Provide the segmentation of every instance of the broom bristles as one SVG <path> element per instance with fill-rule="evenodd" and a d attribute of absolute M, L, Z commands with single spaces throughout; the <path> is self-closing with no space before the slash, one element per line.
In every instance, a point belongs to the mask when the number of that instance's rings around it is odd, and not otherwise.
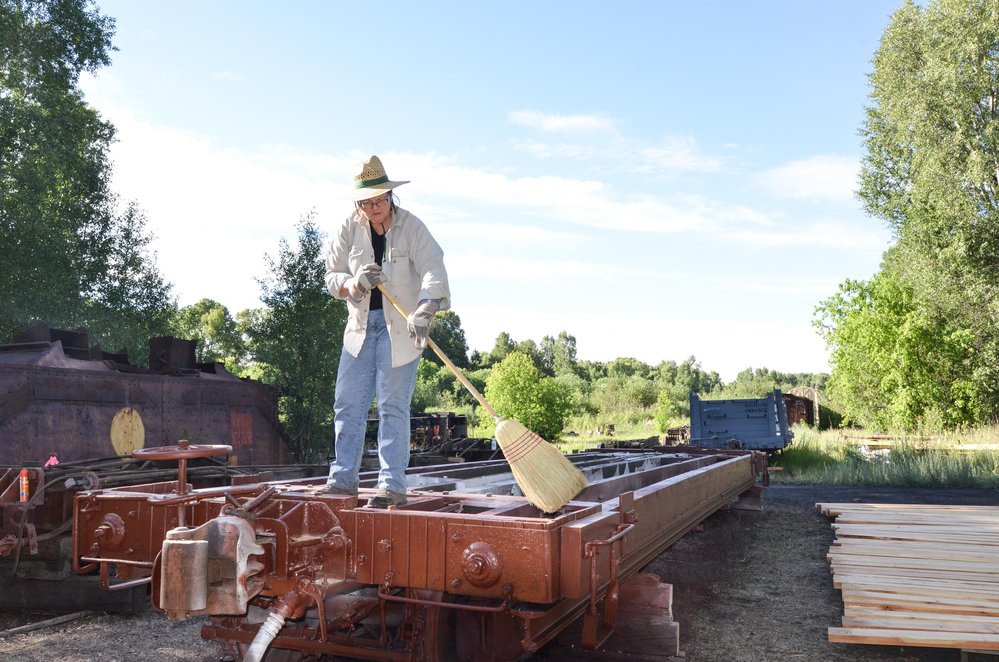
<path fill-rule="evenodd" d="M 556 448 L 515 420 L 501 420 L 497 425 L 495 433 L 498 442 L 512 470 L 515 480 L 528 500 L 545 513 L 555 513 L 588 486 L 584 475 Z"/>

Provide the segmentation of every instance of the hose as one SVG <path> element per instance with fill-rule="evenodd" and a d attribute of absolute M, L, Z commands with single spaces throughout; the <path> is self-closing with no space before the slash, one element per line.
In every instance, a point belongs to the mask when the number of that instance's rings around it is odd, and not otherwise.
<path fill-rule="evenodd" d="M 243 658 L 243 662 L 260 662 L 266 653 L 268 648 L 283 627 L 287 618 L 292 616 L 303 606 L 303 602 L 307 596 L 298 590 L 292 590 L 278 600 L 270 614 L 258 630 L 254 639 Z"/>
<path fill-rule="evenodd" d="M 260 662 L 267 651 L 268 647 L 283 627 L 285 622 L 285 616 L 278 610 L 271 612 L 266 620 L 260 627 L 254 639 L 243 658 L 243 662 Z"/>

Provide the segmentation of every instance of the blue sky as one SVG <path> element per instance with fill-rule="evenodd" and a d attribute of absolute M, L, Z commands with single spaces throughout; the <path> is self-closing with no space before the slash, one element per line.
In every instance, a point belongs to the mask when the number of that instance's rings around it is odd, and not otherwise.
<path fill-rule="evenodd" d="M 146 211 L 159 267 L 183 306 L 208 297 L 235 311 L 257 306 L 265 254 L 276 255 L 280 238 L 295 242 L 297 221 L 312 211 L 321 229 L 330 233 L 351 209 L 351 180 L 357 161 L 378 153 L 392 178 L 413 180 L 397 190 L 402 206 L 423 218 L 445 250 L 454 304 L 472 349 L 488 351 L 503 330 L 519 341 L 567 332 L 576 337 L 579 359 L 606 361 L 626 355 L 654 364 L 693 356 L 727 381 L 747 367 L 795 372 L 828 371 L 828 353 L 811 325 L 814 307 L 848 278 L 870 278 L 891 238 L 881 221 L 866 217 L 854 194 L 863 146 L 859 136 L 873 54 L 899 0 L 652 2 L 259 2 L 216 1 L 153 3 L 99 0 L 99 10 L 117 21 L 113 65 L 81 80 L 87 100 L 117 127 L 114 189 Z"/>

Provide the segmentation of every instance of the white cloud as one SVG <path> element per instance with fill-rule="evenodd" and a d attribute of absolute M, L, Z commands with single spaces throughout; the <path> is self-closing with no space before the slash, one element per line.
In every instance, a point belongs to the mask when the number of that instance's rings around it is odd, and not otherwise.
<path fill-rule="evenodd" d="M 691 137 L 682 137 L 672 136 L 663 140 L 661 144 L 647 147 L 636 150 L 641 159 L 632 167 L 637 172 L 644 172 L 662 170 L 673 170 L 703 172 L 710 172 L 720 170 L 724 162 L 721 158 L 711 157 L 701 153 L 695 140 Z"/>
<path fill-rule="evenodd" d="M 551 144 L 533 140 L 526 140 L 513 143 L 513 150 L 523 153 L 538 159 L 546 159 L 587 160 L 591 160 L 601 153 L 599 149 L 591 145 L 586 145 L 563 143 Z"/>
<path fill-rule="evenodd" d="M 574 131 L 608 131 L 614 128 L 613 121 L 605 117 L 594 115 L 569 115 L 547 114 L 536 111 L 511 111 L 508 116 L 509 121 L 514 124 L 549 132 Z"/>
<path fill-rule="evenodd" d="M 532 139 L 518 140 L 512 143 L 512 149 L 540 160 L 557 159 L 596 162 L 609 172 L 615 171 L 650 174 L 674 174 L 678 172 L 715 172 L 721 169 L 725 163 L 724 159 L 707 155 L 701 152 L 695 140 L 691 137 L 669 136 L 657 144 L 650 145 L 634 140 L 616 137 L 609 142 L 568 143 L 564 142 L 550 143 Z"/>
<path fill-rule="evenodd" d="M 789 220 L 784 213 L 765 212 L 743 204 L 731 204 L 693 195 L 671 196 L 636 195 L 619 192 L 605 182 L 556 176 L 518 177 L 461 166 L 453 159 L 432 155 L 399 154 L 391 156 L 393 164 L 400 161 L 400 172 L 420 172 L 420 203 L 429 200 L 434 210 L 434 218 L 456 222 L 451 226 L 462 232 L 460 224 L 468 221 L 466 209 L 487 205 L 502 210 L 493 213 L 521 219 L 520 223 L 494 226 L 515 237 L 513 229 L 533 225 L 531 232 L 537 232 L 537 226 L 526 220 L 534 217 L 592 229 L 651 234 L 671 234 L 683 232 L 716 237 L 720 240 L 766 247 L 821 246 L 838 249 L 883 251 L 888 239 L 887 232 L 873 224 L 859 228 L 845 220 Z M 502 242 L 503 238 L 492 232 L 493 239 Z"/>
<path fill-rule="evenodd" d="M 863 251 L 878 255 L 882 254 L 890 242 L 890 233 L 872 221 L 862 226 L 843 220 L 816 220 L 814 221 L 795 221 L 782 223 L 779 229 L 768 230 L 748 229 L 737 229 L 728 238 L 734 241 L 744 242 L 758 246 L 775 247 L 816 247 L 828 250 L 840 250 Z"/>
<path fill-rule="evenodd" d="M 823 201 L 847 201 L 852 199 L 857 186 L 860 165 L 856 159 L 842 156 L 823 156 L 819 155 L 796 161 L 758 174 L 757 180 L 759 184 L 779 197 L 801 199 L 813 199 Z"/>
<path fill-rule="evenodd" d="M 449 271 L 455 270 L 467 273 L 482 273 L 484 278 L 493 279 L 498 273 L 504 284 L 517 283 L 545 283 L 549 285 L 567 286 L 594 280 L 595 274 L 599 270 L 600 280 L 613 282 L 622 281 L 650 283 L 675 278 L 675 274 L 660 269 L 632 265 L 598 264 L 588 260 L 542 260 L 520 257 L 516 252 L 500 253 L 476 251 L 448 255 L 447 263 Z"/>
<path fill-rule="evenodd" d="M 462 238 L 481 245 L 495 246 L 505 244 L 522 246 L 526 243 L 536 245 L 554 245 L 578 247 L 593 242 L 592 238 L 581 233 L 569 231 L 562 228 L 547 228 L 539 225 L 498 222 L 493 223 L 462 220 L 441 221 L 441 215 L 429 213 L 428 218 L 434 218 L 435 235 L 437 227 L 450 238 Z"/>

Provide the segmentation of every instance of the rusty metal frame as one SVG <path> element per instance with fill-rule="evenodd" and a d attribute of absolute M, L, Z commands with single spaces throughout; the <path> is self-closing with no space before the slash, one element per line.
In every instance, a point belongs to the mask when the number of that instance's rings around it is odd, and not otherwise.
<path fill-rule="evenodd" d="M 319 615 L 317 625 L 288 625 L 271 641 L 271 646 L 368 659 L 424 659 L 418 651 L 401 652 L 392 636 L 388 606 L 458 614 L 454 618 L 502 619 L 520 629 L 519 651 L 534 652 L 582 616 L 584 647 L 596 650 L 613 631 L 618 615 L 619 584 L 715 511 L 745 493 L 755 495 L 766 466 L 766 457 L 752 451 L 647 450 L 582 453 L 571 458 L 589 478 L 589 487 L 555 515 L 542 514 L 523 497 L 510 494 L 516 488 L 503 463 L 493 461 L 411 469 L 410 484 L 418 484 L 404 507 L 381 510 L 364 506 L 375 491 L 364 487 L 358 497 L 318 494 L 316 478 L 197 490 L 172 482 L 83 493 L 75 500 L 74 567 L 79 573 L 99 569 L 103 580 L 113 565 L 123 585 L 151 582 L 155 604 L 180 581 L 189 583 L 194 575 L 157 558 L 168 539 L 211 540 L 216 522 L 241 520 L 239 537 L 252 536 L 252 560 L 208 557 L 209 570 L 220 563 L 240 582 L 251 581 L 251 604 L 265 607 L 294 592 Z M 342 592 L 344 587 L 371 586 L 379 607 L 380 633 L 368 639 L 327 632 L 330 614 L 323 608 L 323 597 Z M 167 614 L 172 617 L 212 615 L 216 621 L 203 629 L 202 637 L 247 644 L 258 630 L 232 609 L 247 610 L 249 604 L 231 597 Z M 125 524 L 109 535 L 108 520 Z M 230 612 L 213 612 L 211 604 L 225 604 Z"/>

